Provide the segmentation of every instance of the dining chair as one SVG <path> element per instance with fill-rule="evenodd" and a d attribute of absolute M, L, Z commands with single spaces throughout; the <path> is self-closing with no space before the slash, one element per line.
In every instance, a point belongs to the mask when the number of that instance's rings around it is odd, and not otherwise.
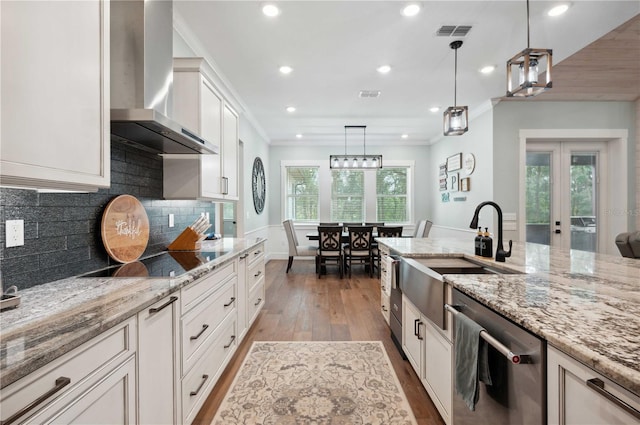
<path fill-rule="evenodd" d="M 319 226 L 338 226 L 341 224 L 337 222 L 321 222 L 320 221 Z"/>
<path fill-rule="evenodd" d="M 373 228 L 373 233 L 376 234 L 379 227 L 384 226 L 384 223 L 382 222 L 365 222 L 364 225 L 367 226 L 372 226 Z"/>
<path fill-rule="evenodd" d="M 354 261 L 369 267 L 369 277 L 373 277 L 372 253 L 373 231 L 373 226 L 352 226 L 348 228 L 349 240 L 348 244 L 344 245 L 343 249 L 345 265 L 348 269 L 349 273 L 350 278 Z"/>
<path fill-rule="evenodd" d="M 362 222 L 358 223 L 352 222 L 344 222 L 343 225 L 344 231 L 347 232 L 349 228 L 349 227 L 356 226 L 363 226 L 363 224 Z"/>
<path fill-rule="evenodd" d="M 327 262 L 336 261 L 341 279 L 343 276 L 343 261 L 341 245 L 342 230 L 342 226 L 318 226 L 319 246 L 317 250 L 317 268 L 318 278 L 320 278 L 322 273 L 323 267 L 326 269 Z"/>
<path fill-rule="evenodd" d="M 305 256 L 316 256 L 317 252 L 317 246 L 299 246 L 293 223 L 293 220 L 288 219 L 288 220 L 283 221 L 283 226 L 284 226 L 288 241 L 289 251 L 288 266 L 287 264 L 286 274 L 291 269 L 294 257 Z M 316 268 L 317 266 L 317 258 L 316 260 Z"/>
<path fill-rule="evenodd" d="M 413 237 L 416 238 L 424 238 L 428 237 L 429 234 L 432 226 L 432 221 L 426 220 L 420 220 L 414 232 Z"/>
<path fill-rule="evenodd" d="M 378 237 L 402 237 L 403 226 L 379 226 L 378 229 Z M 379 249 L 376 243 L 372 248 L 372 260 L 374 265 L 377 269 L 377 274 L 380 275 L 380 265 L 381 257 Z"/>

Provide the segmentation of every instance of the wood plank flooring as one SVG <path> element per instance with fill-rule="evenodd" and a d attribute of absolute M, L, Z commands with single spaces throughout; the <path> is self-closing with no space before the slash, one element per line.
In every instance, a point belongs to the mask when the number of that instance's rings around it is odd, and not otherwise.
<path fill-rule="evenodd" d="M 195 419 L 194 424 L 209 425 L 222 401 L 253 341 L 280 341 L 301 340 L 305 341 L 332 340 L 338 341 L 351 340 L 379 340 L 383 342 L 419 425 L 444 425 L 443 421 L 408 361 L 403 359 L 390 338 L 390 331 L 380 312 L 380 288 L 378 279 L 372 279 L 357 266 L 353 271 L 352 279 L 340 279 L 334 268 L 329 267 L 329 275 L 318 279 L 314 271 L 314 262 L 295 260 L 290 273 L 285 273 L 287 261 L 273 260 L 266 264 L 266 301 L 264 307 Z"/>

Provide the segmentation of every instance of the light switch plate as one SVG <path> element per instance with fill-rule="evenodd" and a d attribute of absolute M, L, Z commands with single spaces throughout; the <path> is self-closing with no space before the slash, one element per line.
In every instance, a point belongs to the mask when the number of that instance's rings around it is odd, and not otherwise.
<path fill-rule="evenodd" d="M 7 220 L 5 228 L 6 240 L 6 246 L 7 248 L 11 247 L 22 246 L 24 245 L 24 220 Z"/>
<path fill-rule="evenodd" d="M 172 228 L 175 225 L 174 220 L 174 213 L 173 215 L 172 213 L 168 215 L 168 227 Z"/>

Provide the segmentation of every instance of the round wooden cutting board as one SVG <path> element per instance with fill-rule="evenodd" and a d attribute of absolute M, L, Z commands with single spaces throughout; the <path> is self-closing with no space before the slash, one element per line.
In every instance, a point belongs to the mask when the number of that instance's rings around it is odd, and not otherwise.
<path fill-rule="evenodd" d="M 137 260 L 145 250 L 148 243 L 149 235 L 149 221 L 145 209 L 138 199 L 130 195 L 120 195 L 109 202 L 102 216 L 101 229 L 101 233 L 104 246 L 110 257 L 117 261 L 124 263 L 128 263 Z"/>

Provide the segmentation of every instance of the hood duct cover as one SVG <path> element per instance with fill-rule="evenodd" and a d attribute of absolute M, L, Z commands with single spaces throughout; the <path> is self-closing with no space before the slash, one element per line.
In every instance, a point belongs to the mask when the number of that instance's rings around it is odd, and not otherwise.
<path fill-rule="evenodd" d="M 171 1 L 163 0 L 113 0 L 110 7 L 111 22 L 111 132 L 113 141 L 132 144 L 145 150 L 157 153 L 188 154 L 218 154 L 219 148 L 198 136 L 194 131 L 185 128 L 171 119 L 172 111 L 173 59 L 173 5 Z"/>

